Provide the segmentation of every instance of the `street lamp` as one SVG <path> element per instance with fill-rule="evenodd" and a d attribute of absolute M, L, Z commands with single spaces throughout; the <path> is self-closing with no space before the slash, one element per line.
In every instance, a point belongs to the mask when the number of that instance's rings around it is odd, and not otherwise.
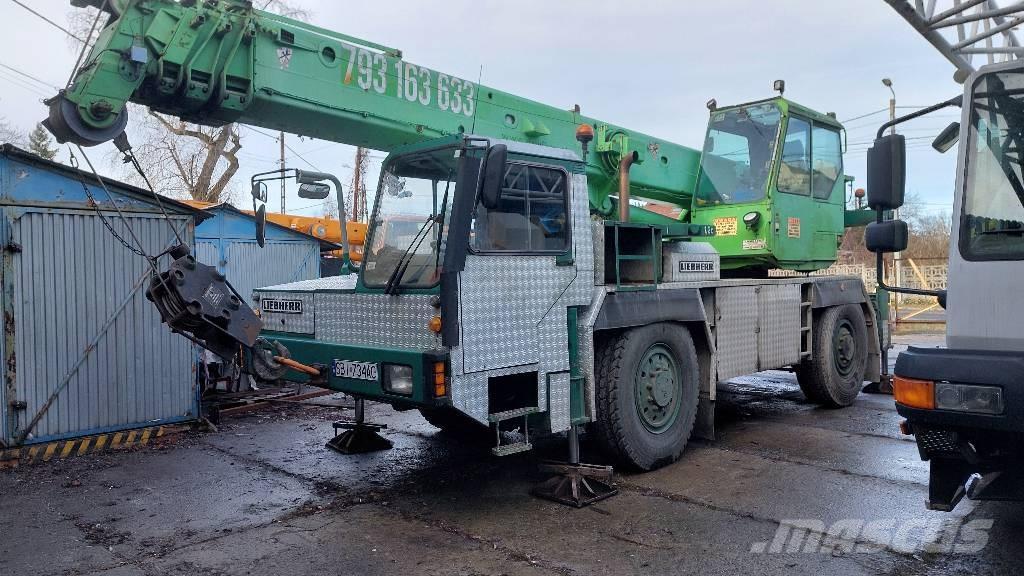
<path fill-rule="evenodd" d="M 896 99 L 892 81 L 890 78 L 883 78 L 881 83 L 891 91 L 891 98 L 889 102 L 889 110 L 890 114 L 889 117 L 890 121 L 896 120 L 895 119 L 896 106 L 895 108 Z M 890 134 L 895 134 L 895 126 L 890 127 Z"/>

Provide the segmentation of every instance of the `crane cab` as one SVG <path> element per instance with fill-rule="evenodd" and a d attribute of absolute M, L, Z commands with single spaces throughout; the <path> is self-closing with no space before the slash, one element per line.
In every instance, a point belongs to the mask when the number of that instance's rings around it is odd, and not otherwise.
<path fill-rule="evenodd" d="M 782 268 L 811 271 L 828 267 L 835 261 L 838 244 L 844 229 L 845 190 L 842 153 L 842 126 L 833 118 L 780 97 L 748 104 L 711 110 L 691 209 L 692 223 L 713 225 L 717 233 L 709 241 L 723 257 L 722 268 L 740 270 Z"/>

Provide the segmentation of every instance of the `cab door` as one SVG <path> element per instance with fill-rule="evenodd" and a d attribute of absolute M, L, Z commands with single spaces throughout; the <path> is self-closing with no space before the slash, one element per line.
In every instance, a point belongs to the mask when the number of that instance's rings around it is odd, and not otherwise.
<path fill-rule="evenodd" d="M 503 369 L 514 372 L 515 367 L 526 369 L 541 362 L 545 345 L 542 325 L 549 314 L 558 314 L 556 303 L 576 277 L 576 268 L 572 258 L 570 197 L 571 185 L 570 174 L 562 167 L 511 160 L 506 167 L 502 194 L 495 208 L 489 209 L 478 202 L 473 213 L 468 254 L 459 285 L 462 370 L 465 374 Z M 563 306 L 559 315 L 564 323 L 565 311 Z"/>

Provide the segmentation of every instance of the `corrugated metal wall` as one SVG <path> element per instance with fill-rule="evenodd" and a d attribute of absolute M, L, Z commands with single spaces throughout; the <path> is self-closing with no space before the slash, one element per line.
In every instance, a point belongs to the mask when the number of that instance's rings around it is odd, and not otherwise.
<path fill-rule="evenodd" d="M 4 262 L 5 293 L 12 296 L 17 399 L 28 405 L 18 412 L 17 428 L 27 424 L 85 354 L 85 359 L 33 431 L 30 442 L 57 439 L 104 431 L 196 418 L 198 405 L 192 370 L 192 343 L 163 326 L 155 308 L 144 296 L 149 273 L 147 261 L 121 246 L 94 213 L 79 211 L 45 211 L 8 207 L 3 210 L 13 240 L 23 248 Z M 167 222 L 161 216 L 133 214 L 126 218 L 150 255 L 159 253 L 172 244 L 173 236 Z M 185 216 L 171 216 L 187 242 L 192 242 L 192 230 Z M 107 216 L 112 226 L 127 239 L 128 231 L 116 215 Z M 93 349 L 87 348 L 111 317 L 116 317 Z M 4 426 L 4 433 L 15 427 Z"/>
<path fill-rule="evenodd" d="M 230 239 L 215 241 L 200 238 L 196 245 L 196 257 L 201 262 L 219 267 L 231 284 L 252 307 L 252 292 L 257 288 L 301 280 L 314 279 L 320 277 L 319 262 L 319 243 L 311 237 L 309 242 L 268 240 L 264 248 L 260 248 L 254 241 L 242 241 Z"/>

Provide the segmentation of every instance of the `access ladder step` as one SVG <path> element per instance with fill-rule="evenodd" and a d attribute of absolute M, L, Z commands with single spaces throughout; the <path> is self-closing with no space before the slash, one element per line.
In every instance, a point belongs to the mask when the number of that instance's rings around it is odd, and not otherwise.
<path fill-rule="evenodd" d="M 489 422 L 494 423 L 521 417 L 541 412 L 538 407 L 525 407 L 496 413 L 487 415 Z"/>
<path fill-rule="evenodd" d="M 497 456 L 505 456 L 521 452 L 532 450 L 532 444 L 527 441 L 513 443 L 497 446 L 491 449 L 492 453 Z"/>

